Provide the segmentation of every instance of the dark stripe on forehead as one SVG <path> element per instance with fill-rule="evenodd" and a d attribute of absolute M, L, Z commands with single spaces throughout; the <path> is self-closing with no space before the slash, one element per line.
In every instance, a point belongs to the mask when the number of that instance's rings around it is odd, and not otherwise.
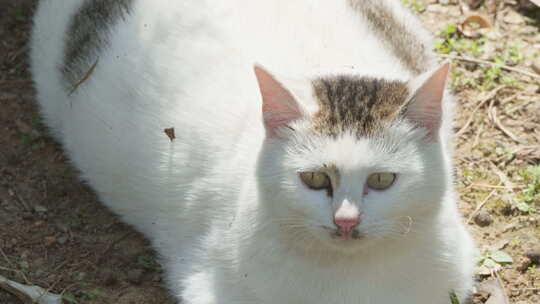
<path fill-rule="evenodd" d="M 314 94 L 319 105 L 319 110 L 312 117 L 313 128 L 317 134 L 336 136 L 344 132 L 351 132 L 360 137 L 375 134 L 384 125 L 398 116 L 407 100 L 409 93 L 406 83 L 398 81 L 391 81 L 366 77 L 344 76 L 318 78 L 313 82 Z"/>
<path fill-rule="evenodd" d="M 108 44 L 108 32 L 121 18 L 125 18 L 130 11 L 135 0 L 85 0 L 82 6 L 72 19 L 66 34 L 66 43 L 64 49 L 64 59 L 61 69 L 67 88 L 71 90 L 74 84 L 82 78 L 96 60 L 99 54 Z"/>

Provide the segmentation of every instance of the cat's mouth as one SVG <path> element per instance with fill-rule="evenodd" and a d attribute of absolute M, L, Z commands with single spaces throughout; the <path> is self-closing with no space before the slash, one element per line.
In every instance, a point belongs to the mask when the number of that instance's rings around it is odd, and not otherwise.
<path fill-rule="evenodd" d="M 330 236 L 332 239 L 348 241 L 346 240 L 355 240 L 362 239 L 366 236 L 365 235 L 357 229 L 355 229 L 349 234 L 344 233 L 337 228 L 334 228 L 326 226 L 321 226 L 324 230 L 328 231 Z"/>

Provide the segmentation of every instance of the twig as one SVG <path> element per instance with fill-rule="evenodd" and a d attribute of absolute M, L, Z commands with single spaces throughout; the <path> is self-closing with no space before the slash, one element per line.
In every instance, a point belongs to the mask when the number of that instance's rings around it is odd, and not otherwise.
<path fill-rule="evenodd" d="M 30 286 L 17 283 L 18 282 L 11 281 L 0 275 L 0 288 L 14 295 L 26 304 L 62 304 L 62 298 L 61 296 L 49 293 L 40 287 L 36 286 Z"/>
<path fill-rule="evenodd" d="M 506 290 L 504 286 L 504 284 L 499 275 L 497 272 L 492 272 L 492 276 L 493 276 L 496 278 L 503 295 L 505 303 L 506 304 L 510 304 L 508 296 Z"/>
<path fill-rule="evenodd" d="M 496 185 L 484 184 L 474 183 L 469 184 L 473 187 L 487 188 L 498 189 L 522 189 L 526 187 L 527 186 L 522 185 L 506 186 Z"/>
<path fill-rule="evenodd" d="M 476 63 L 481 64 L 486 64 L 492 66 L 499 67 L 502 69 L 522 74 L 528 76 L 532 78 L 535 78 L 540 80 L 540 75 L 534 74 L 534 73 L 504 65 L 500 65 L 500 64 L 489 61 L 460 56 L 445 54 L 439 54 L 440 57 L 444 58 L 464 61 Z"/>
<path fill-rule="evenodd" d="M 131 233 L 129 230 L 128 232 L 124 234 L 116 239 L 110 242 L 107 246 L 102 252 L 96 263 L 99 264 L 102 262 L 103 258 L 105 258 L 107 253 L 117 244 L 119 243 L 131 235 Z"/>
<path fill-rule="evenodd" d="M 99 56 L 94 63 L 78 82 L 75 83 L 72 89 L 68 94 L 68 96 L 71 96 L 79 87 L 82 84 L 91 76 L 95 69 L 98 63 L 99 59 Z"/>
<path fill-rule="evenodd" d="M 24 272 L 16 269 L 11 269 L 2 267 L 4 270 L 16 272 L 20 274 L 22 274 L 21 275 L 27 284 L 29 284 L 31 283 L 27 277 L 26 276 Z M 0 247 L 0 253 L 3 257 L 7 263 L 10 267 L 15 267 L 15 265 L 11 262 L 6 254 L 3 250 L 1 246 Z"/>
<path fill-rule="evenodd" d="M 499 86 L 493 90 L 485 97 L 481 100 L 473 110 L 463 127 L 457 132 L 455 136 L 458 137 L 462 135 L 467 129 L 472 122 L 473 118 L 476 113 L 484 104 L 495 96 L 502 89 L 506 87 L 504 86 Z"/>
<path fill-rule="evenodd" d="M 479 212 L 482 208 L 495 193 L 496 193 L 497 189 L 495 189 L 491 191 L 486 197 L 476 208 L 471 214 L 468 219 L 466 223 L 469 224 L 474 216 Z"/>
<path fill-rule="evenodd" d="M 489 112 L 493 115 L 491 115 L 492 120 L 497 127 L 499 129 L 506 135 L 512 139 L 513 140 L 520 144 L 526 144 L 528 143 L 520 139 L 503 125 L 497 115 L 497 111 L 495 107 Z"/>
<path fill-rule="evenodd" d="M 495 173 L 499 178 L 501 183 L 507 187 L 508 188 L 514 188 L 515 184 L 509 180 L 508 176 L 503 172 L 499 169 L 495 163 L 491 161 L 489 161 L 490 166 Z"/>

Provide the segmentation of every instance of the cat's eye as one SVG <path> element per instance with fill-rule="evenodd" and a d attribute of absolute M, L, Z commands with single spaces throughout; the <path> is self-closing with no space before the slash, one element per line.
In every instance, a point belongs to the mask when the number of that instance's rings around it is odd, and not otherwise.
<path fill-rule="evenodd" d="M 310 188 L 315 190 L 330 189 L 331 189 L 331 181 L 329 177 L 326 173 L 322 172 L 300 172 L 299 174 L 300 178 L 305 185 Z"/>
<path fill-rule="evenodd" d="M 396 177 L 396 174 L 392 173 L 384 172 L 380 172 L 378 173 L 374 173 L 369 176 L 367 180 L 367 184 L 369 188 L 376 190 L 385 190 L 392 186 L 395 181 Z"/>

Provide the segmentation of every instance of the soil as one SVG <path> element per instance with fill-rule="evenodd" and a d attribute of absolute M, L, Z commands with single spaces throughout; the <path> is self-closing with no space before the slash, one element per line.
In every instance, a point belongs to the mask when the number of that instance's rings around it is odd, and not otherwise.
<path fill-rule="evenodd" d="M 452 47 L 442 58 L 453 57 L 453 87 L 457 97 L 456 144 L 457 187 L 460 195 L 460 209 L 478 244 L 480 258 L 496 260 L 501 269 L 492 272 L 480 267 L 476 278 L 480 281 L 493 277 L 502 282 L 511 303 L 529 304 L 540 303 L 540 273 L 534 253 L 540 251 L 540 204 L 535 182 L 528 170 L 540 164 L 540 78 L 531 67 L 540 57 L 539 10 L 528 1 L 462 1 L 408 0 L 409 4 L 434 34 L 447 42 L 450 35 L 456 41 L 480 41 L 482 51 L 477 53 L 474 46 Z M 28 37 L 36 0 L 0 1 L 0 275 L 21 283 L 40 286 L 54 293 L 63 294 L 66 303 L 175 303 L 164 286 L 161 269 L 154 252 L 145 238 L 123 223 L 99 203 L 92 190 L 77 178 L 77 173 L 69 163 L 58 144 L 49 137 L 38 116 L 28 62 Z M 462 24 L 465 14 L 481 14 L 493 22 L 489 33 L 482 32 L 481 37 L 468 39 L 459 33 L 447 34 L 450 26 Z M 489 71 L 490 66 L 466 60 L 472 58 L 493 62 L 502 57 L 503 71 Z M 20 300 L 0 289 L 0 303 L 19 304 Z M 482 3 L 478 10 L 466 12 L 467 3 Z M 500 55 L 517 45 L 515 57 Z M 481 304 L 488 298 L 480 292 L 474 300 Z M 497 250 L 508 254 L 511 259 L 493 255 Z M 487 77 L 488 73 L 499 73 L 492 77 Z M 521 71 L 507 71 L 508 67 Z M 505 81 L 506 77 L 512 77 L 513 81 Z"/>

